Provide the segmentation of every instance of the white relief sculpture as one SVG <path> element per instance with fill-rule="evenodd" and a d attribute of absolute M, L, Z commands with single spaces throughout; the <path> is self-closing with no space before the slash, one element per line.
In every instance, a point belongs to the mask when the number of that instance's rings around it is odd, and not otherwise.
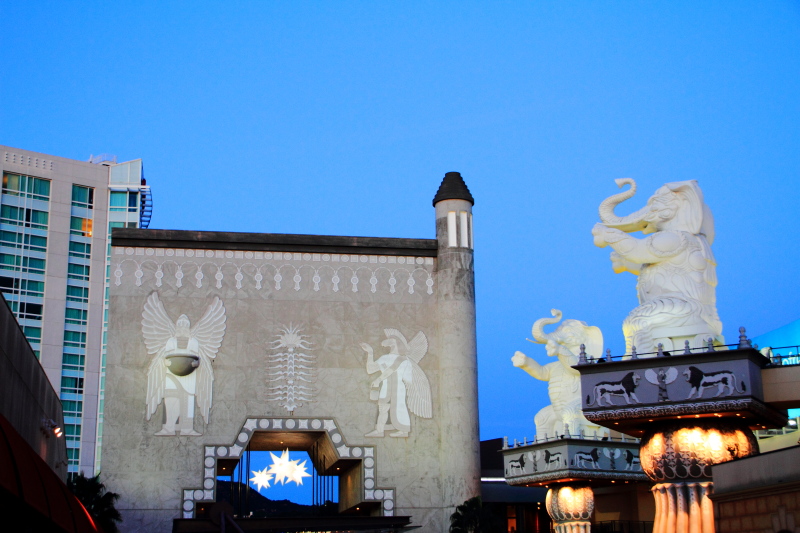
<path fill-rule="evenodd" d="M 548 382 L 548 391 L 551 404 L 542 409 L 535 415 L 536 435 L 537 441 L 569 432 L 576 435 L 603 432 L 608 431 L 588 421 L 583 415 L 581 408 L 581 396 L 580 373 L 572 367 L 578 364 L 581 344 L 585 345 L 587 356 L 599 356 L 603 349 L 603 337 L 599 328 L 588 325 L 584 322 L 572 319 L 565 320 L 556 330 L 548 334 L 544 333 L 544 326 L 559 322 L 563 316 L 560 310 L 552 309 L 553 318 L 541 318 L 534 323 L 532 328 L 533 342 L 546 345 L 547 355 L 559 359 L 545 365 L 541 365 L 518 350 L 511 359 L 514 366 L 520 368 L 536 379 Z"/>
<path fill-rule="evenodd" d="M 212 406 L 213 362 L 221 345 L 225 332 L 226 313 L 222 301 L 216 296 L 194 328 L 184 313 L 173 324 L 156 292 L 148 297 L 143 310 L 142 330 L 148 353 L 153 355 L 148 371 L 147 404 L 146 417 L 149 421 L 163 400 L 165 413 L 165 421 L 161 430 L 154 435 L 165 436 L 180 435 L 196 436 L 201 434 L 194 430 L 195 401 L 206 424 L 209 420 L 209 412 Z"/>
<path fill-rule="evenodd" d="M 611 246 L 614 251 L 611 255 L 613 270 L 618 273 L 627 271 L 639 276 L 637 287 L 639 307 L 633 309 L 623 324 L 627 354 L 635 346 L 638 353 L 655 353 L 660 342 L 664 351 L 670 351 L 683 346 L 688 339 L 693 347 L 704 347 L 710 338 L 718 345 L 724 344 L 722 325 L 716 309 L 716 262 L 710 247 L 714 239 L 714 228 L 712 215 L 695 180 L 669 183 L 659 188 L 642 209 L 626 217 L 616 217 L 614 207 L 636 193 L 636 184 L 632 178 L 615 180 L 619 187 L 629 184 L 631 188 L 605 199 L 599 209 L 601 221 L 593 228 L 594 244 L 599 247 Z M 629 234 L 640 230 L 646 237 L 638 239 Z"/>
<path fill-rule="evenodd" d="M 365 342 L 360 345 L 367 354 L 366 370 L 368 374 L 381 373 L 371 383 L 370 400 L 378 402 L 378 413 L 375 429 L 364 436 L 368 437 L 383 437 L 386 430 L 394 430 L 389 437 L 408 437 L 410 430 L 410 412 L 419 417 L 428 419 L 432 417 L 432 405 L 430 384 L 419 363 L 428 352 L 428 340 L 421 330 L 409 343 L 399 330 L 389 328 L 384 330 L 387 338 L 380 345 L 388 348 L 389 352 L 375 360 L 372 347 Z"/>
<path fill-rule="evenodd" d="M 312 401 L 314 390 L 312 386 L 315 371 L 316 357 L 304 352 L 313 350 L 311 342 L 304 339 L 309 336 L 301 334 L 301 327 L 295 327 L 291 324 L 287 327 L 282 327 L 280 334 L 276 335 L 277 340 L 273 341 L 273 349 L 281 351 L 268 356 L 270 383 L 277 383 L 269 388 L 269 399 L 278 402 L 291 413 L 305 402 Z"/>

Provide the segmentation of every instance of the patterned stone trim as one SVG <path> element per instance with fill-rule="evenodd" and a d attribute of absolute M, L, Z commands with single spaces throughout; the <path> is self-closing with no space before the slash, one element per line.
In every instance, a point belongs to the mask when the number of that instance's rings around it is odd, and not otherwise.
<path fill-rule="evenodd" d="M 348 290 L 353 292 L 387 290 L 392 294 L 404 291 L 413 294 L 421 290 L 429 295 L 433 295 L 433 258 L 429 257 L 272 252 L 115 247 L 113 276 L 115 286 L 120 286 L 125 273 L 123 266 L 131 262 L 136 285 L 142 286 L 144 275 L 143 265 L 152 264 L 155 270 L 153 281 L 157 288 L 163 283 L 165 265 L 175 265 L 175 284 L 181 288 L 185 277 L 190 276 L 197 288 L 212 282 L 217 288 L 222 288 L 223 282 L 232 284 L 240 290 L 244 283 L 251 284 L 259 291 L 267 284 L 277 291 L 288 288 L 299 291 L 303 285 L 318 293 L 321 283 L 330 283 L 332 291 Z M 234 263 L 226 259 L 251 259 L 255 261 L 242 264 Z M 387 280 L 380 280 L 379 275 Z"/>
<path fill-rule="evenodd" d="M 706 402 L 658 404 L 652 405 L 639 405 L 614 409 L 603 408 L 595 410 L 589 409 L 583 409 L 584 416 L 589 420 L 595 422 L 638 419 L 658 417 L 671 417 L 679 415 L 689 415 L 747 410 L 765 418 L 772 422 L 785 424 L 785 420 L 781 422 L 780 413 L 773 410 L 754 398 L 741 398 Z"/>
<path fill-rule="evenodd" d="M 569 469 L 557 471 L 530 474 L 514 477 L 507 477 L 506 482 L 510 485 L 524 485 L 530 483 L 539 483 L 555 481 L 566 479 L 603 479 L 629 481 L 648 481 L 647 475 L 642 472 L 606 471 L 574 469 Z"/>
<path fill-rule="evenodd" d="M 337 458 L 361 459 L 363 464 L 363 484 L 365 488 L 364 500 L 379 501 L 384 516 L 394 516 L 395 498 L 395 488 L 376 487 L 376 462 L 374 446 L 348 446 L 334 419 L 322 418 L 248 418 L 241 429 L 232 445 L 205 446 L 204 459 L 204 470 L 202 488 L 184 489 L 182 500 L 182 518 L 194 518 L 197 502 L 213 502 L 216 498 L 216 476 L 218 459 L 239 458 L 255 432 L 260 431 L 291 432 L 316 432 L 323 431 L 327 433 L 337 454 Z"/>

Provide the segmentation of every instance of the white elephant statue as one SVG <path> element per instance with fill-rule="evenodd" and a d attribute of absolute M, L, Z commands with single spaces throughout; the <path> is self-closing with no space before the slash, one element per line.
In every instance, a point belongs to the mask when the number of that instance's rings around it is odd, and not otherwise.
<path fill-rule="evenodd" d="M 594 244 L 599 247 L 612 246 L 611 259 L 615 273 L 627 271 L 638 276 L 637 292 L 640 305 L 631 311 L 623 324 L 627 355 L 635 348 L 637 353 L 655 355 L 659 342 L 665 351 L 682 350 L 687 339 L 693 348 L 706 347 L 709 337 L 715 345 L 723 345 L 722 326 L 716 307 L 716 262 L 710 247 L 714 239 L 713 217 L 695 180 L 668 183 L 658 189 L 643 208 L 625 217 L 616 216 L 613 208 L 636 193 L 636 183 L 632 178 L 616 179 L 617 186 L 631 185 L 629 189 L 608 198 L 599 206 L 600 222 L 593 228 Z M 640 231 L 646 236 L 638 239 L 629 234 Z"/>
<path fill-rule="evenodd" d="M 534 378 L 548 382 L 548 391 L 551 404 L 541 410 L 535 415 L 536 439 L 552 438 L 568 433 L 573 436 L 577 436 L 583 431 L 587 436 L 608 433 L 606 429 L 591 423 L 583 415 L 581 408 L 581 396 L 580 373 L 572 367 L 578 364 L 581 344 L 585 346 L 587 357 L 601 357 L 603 350 L 603 336 L 599 328 L 588 325 L 584 322 L 571 319 L 566 320 L 554 331 L 548 334 L 544 332 L 544 326 L 559 322 L 563 316 L 560 310 L 552 309 L 553 318 L 542 318 L 533 323 L 532 332 L 536 344 L 546 344 L 546 354 L 551 357 L 557 357 L 557 361 L 541 365 L 518 350 L 511 359 L 514 366 L 522 369 Z"/>

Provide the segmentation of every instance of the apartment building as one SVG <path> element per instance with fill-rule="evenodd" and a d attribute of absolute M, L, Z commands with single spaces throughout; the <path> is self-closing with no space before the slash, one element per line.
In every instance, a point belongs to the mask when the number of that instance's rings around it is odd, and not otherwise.
<path fill-rule="evenodd" d="M 108 312 L 109 236 L 113 227 L 147 228 L 152 212 L 152 196 L 143 176 L 141 159 L 118 163 L 115 157 L 102 155 L 84 162 L 0 145 L 0 170 L 2 174 L 2 190 L 0 196 L 0 287 L 63 404 L 69 473 L 83 472 L 90 476 L 100 469 L 105 371 L 105 347 Z"/>

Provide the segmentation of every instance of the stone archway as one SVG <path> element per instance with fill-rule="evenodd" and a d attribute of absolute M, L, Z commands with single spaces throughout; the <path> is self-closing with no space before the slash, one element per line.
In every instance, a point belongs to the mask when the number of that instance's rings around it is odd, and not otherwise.
<path fill-rule="evenodd" d="M 333 418 L 296 417 L 247 418 L 231 445 L 204 446 L 202 488 L 186 488 L 182 491 L 181 518 L 194 518 L 197 504 L 203 502 L 214 502 L 216 498 L 216 486 L 220 463 L 240 459 L 251 440 L 269 440 L 271 434 L 306 434 L 317 448 L 316 456 L 322 458 L 322 464 L 313 466 L 319 470 L 333 470 L 337 464 L 347 465 L 340 475 L 339 492 L 340 508 L 349 508 L 359 504 L 378 504 L 381 516 L 394 516 L 396 488 L 376 487 L 376 467 L 375 446 L 349 445 Z"/>

